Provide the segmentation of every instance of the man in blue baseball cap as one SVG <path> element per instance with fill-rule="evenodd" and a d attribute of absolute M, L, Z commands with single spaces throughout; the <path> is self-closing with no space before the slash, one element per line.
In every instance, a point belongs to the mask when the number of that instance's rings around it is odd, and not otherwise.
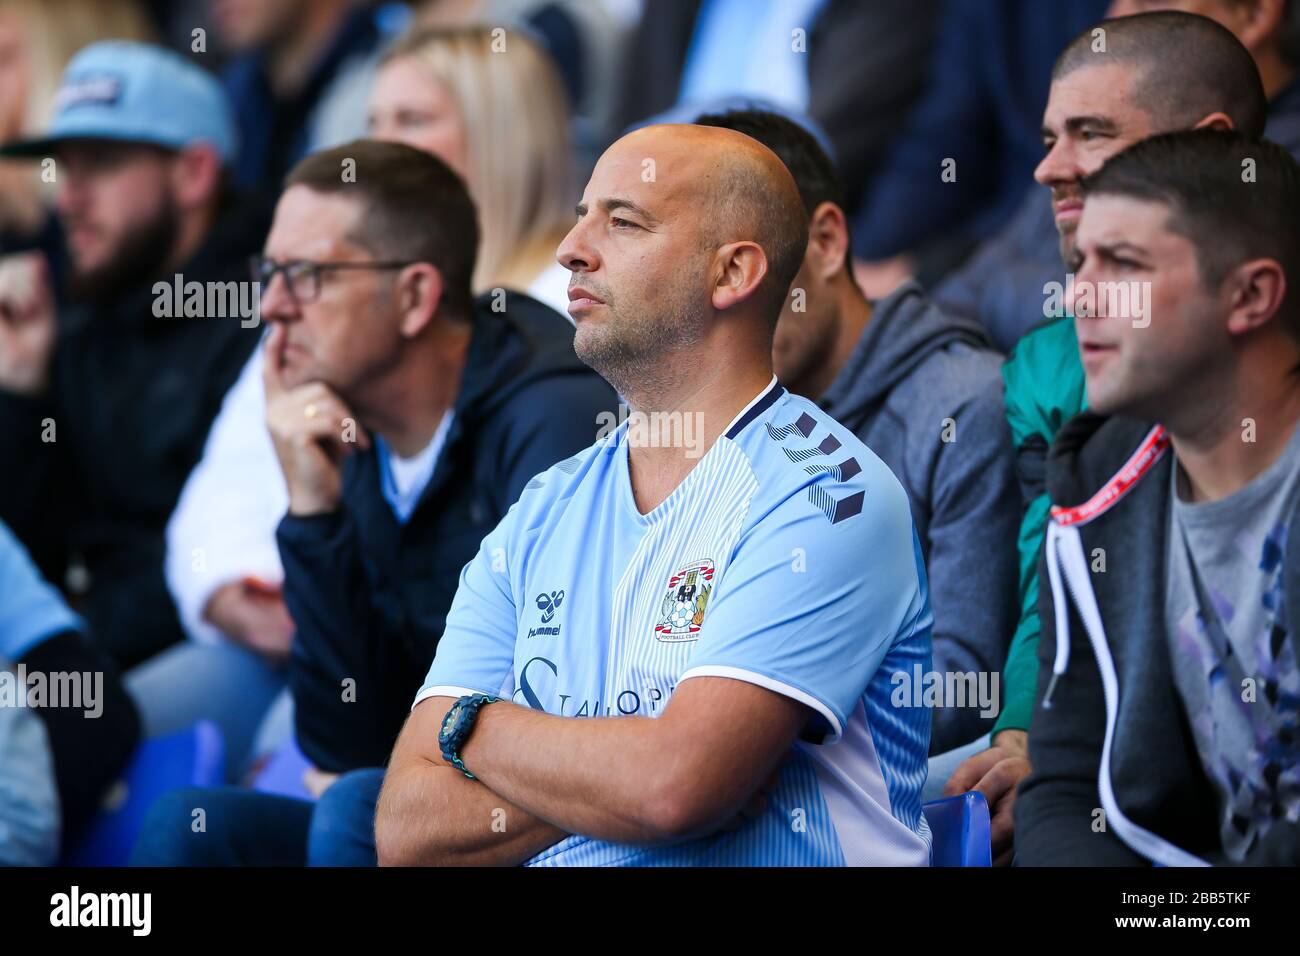
<path fill-rule="evenodd" d="M 85 48 L 70 61 L 55 101 L 51 126 L 40 139 L 5 145 L 0 154 L 44 157 L 45 174 L 57 184 L 57 218 L 65 238 L 67 289 L 51 289 L 49 264 L 37 253 L 0 258 L 0 461 L 0 511 L 50 579 L 63 582 L 94 635 L 125 668 L 182 638 L 162 573 L 165 523 L 225 393 L 257 341 L 256 290 L 247 288 L 247 257 L 260 248 L 270 211 L 235 201 L 227 185 L 237 146 L 233 117 L 217 80 L 162 47 L 107 41 Z"/>

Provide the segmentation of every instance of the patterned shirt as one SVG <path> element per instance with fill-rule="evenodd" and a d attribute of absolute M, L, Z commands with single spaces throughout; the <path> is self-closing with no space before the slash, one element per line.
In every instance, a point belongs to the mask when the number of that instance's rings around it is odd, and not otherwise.
<path fill-rule="evenodd" d="M 641 515 L 630 487 L 627 422 L 593 447 L 536 477 L 464 570 L 441 643 L 417 700 L 489 692 L 562 717 L 659 716 L 682 681 L 709 676 L 745 681 L 805 703 L 813 717 L 806 739 L 796 744 L 763 815 L 737 830 L 666 845 L 634 847 L 574 834 L 530 860 L 531 865 L 928 864 L 930 834 L 919 807 L 929 741 L 929 709 L 891 704 L 891 674 L 929 667 L 931 618 L 925 574 L 906 496 L 889 470 L 849 432 L 811 403 L 788 393 L 774 381 L 743 410 L 667 499 Z"/>

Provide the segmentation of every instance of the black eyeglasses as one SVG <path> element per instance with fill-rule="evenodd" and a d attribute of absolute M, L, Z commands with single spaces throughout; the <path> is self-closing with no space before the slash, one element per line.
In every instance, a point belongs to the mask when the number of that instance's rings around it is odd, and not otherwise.
<path fill-rule="evenodd" d="M 313 302 L 320 294 L 322 276 L 325 272 L 340 270 L 385 270 L 400 269 L 415 264 L 415 261 L 376 261 L 322 262 L 307 260 L 292 260 L 281 262 L 262 256 L 252 256 L 249 263 L 253 280 L 259 283 L 264 292 L 278 272 L 284 276 L 289 292 L 295 301 L 301 304 Z"/>

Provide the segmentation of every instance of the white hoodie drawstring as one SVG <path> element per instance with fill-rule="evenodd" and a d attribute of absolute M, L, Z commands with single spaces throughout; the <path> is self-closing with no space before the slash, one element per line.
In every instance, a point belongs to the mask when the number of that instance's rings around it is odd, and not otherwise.
<path fill-rule="evenodd" d="M 1055 521 L 1049 521 L 1046 536 L 1046 552 L 1050 584 L 1052 591 L 1056 637 L 1056 648 L 1052 674 L 1045 692 L 1042 705 L 1046 709 L 1051 709 L 1051 698 L 1057 683 L 1068 667 L 1070 652 L 1070 632 L 1068 608 L 1061 578 L 1057 556 L 1057 546 L 1062 531 Z"/>
<path fill-rule="evenodd" d="M 1103 503 L 1085 516 L 1054 516 L 1048 523 L 1045 554 L 1052 591 L 1057 643 L 1052 675 L 1044 695 L 1043 706 L 1050 709 L 1053 690 L 1069 665 L 1071 635 L 1066 589 L 1079 615 L 1095 655 L 1102 684 L 1105 709 L 1105 733 L 1098 775 L 1098 786 L 1106 821 L 1125 844 L 1157 865 L 1180 866 L 1208 866 L 1204 861 L 1131 821 L 1121 810 L 1115 796 L 1110 771 L 1112 746 L 1118 717 L 1119 695 L 1118 679 L 1095 594 L 1079 528 L 1113 506 L 1164 452 L 1163 430 L 1156 428 L 1108 487 L 1118 484 L 1117 493 L 1096 496 Z"/>

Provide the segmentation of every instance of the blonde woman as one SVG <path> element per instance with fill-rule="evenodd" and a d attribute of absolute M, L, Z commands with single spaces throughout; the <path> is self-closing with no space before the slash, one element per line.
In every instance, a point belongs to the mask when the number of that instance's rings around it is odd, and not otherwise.
<path fill-rule="evenodd" d="M 520 33 L 494 34 L 492 26 L 422 29 L 400 39 L 384 57 L 369 94 L 369 121 L 374 138 L 401 141 L 438 156 L 464 178 L 478 206 L 482 237 L 474 283 L 478 293 L 502 286 L 521 290 L 556 309 L 557 334 L 566 334 L 568 272 L 554 260 L 555 249 L 572 222 L 577 190 L 571 178 L 567 110 L 559 77 L 546 55 Z M 167 530 L 167 581 L 191 641 L 148 662 L 127 677 L 149 734 L 165 733 L 203 717 L 219 722 L 234 753 L 246 752 L 253 742 L 249 719 L 268 707 L 267 692 L 280 685 L 293 629 L 278 591 L 283 574 L 273 531 L 288 506 L 284 481 L 265 429 L 260 349 L 256 352 L 227 397 L 209 435 L 203 458 L 186 484 Z M 260 739 L 270 745 L 288 725 L 279 704 Z"/>
<path fill-rule="evenodd" d="M 569 113 L 562 82 L 548 55 L 520 33 L 483 26 L 419 29 L 398 40 L 381 61 L 370 95 L 369 127 L 372 138 L 399 141 L 437 155 L 464 179 L 478 207 L 482 239 L 475 276 L 476 292 L 505 286 L 526 291 L 565 314 L 568 272 L 555 261 L 555 248 L 571 226 L 576 195 L 568 130 Z"/>

